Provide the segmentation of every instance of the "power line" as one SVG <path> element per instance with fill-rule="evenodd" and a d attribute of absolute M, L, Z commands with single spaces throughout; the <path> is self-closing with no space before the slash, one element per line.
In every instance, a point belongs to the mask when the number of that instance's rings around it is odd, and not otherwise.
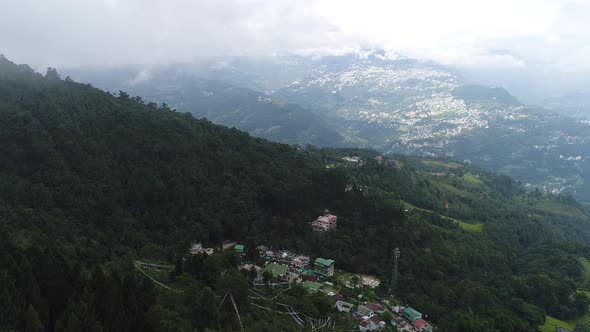
<path fill-rule="evenodd" d="M 134 267 L 143 274 L 147 277 L 153 282 L 158 285 L 170 291 L 178 294 L 182 294 L 184 292 L 183 291 L 172 288 L 158 281 L 144 271 L 140 265 L 141 264 L 138 264 L 134 263 Z"/>
<path fill-rule="evenodd" d="M 389 284 L 389 291 L 390 295 L 394 295 L 397 290 L 399 279 L 398 263 L 401 253 L 398 247 L 396 247 L 393 251 L 394 262 Z"/>

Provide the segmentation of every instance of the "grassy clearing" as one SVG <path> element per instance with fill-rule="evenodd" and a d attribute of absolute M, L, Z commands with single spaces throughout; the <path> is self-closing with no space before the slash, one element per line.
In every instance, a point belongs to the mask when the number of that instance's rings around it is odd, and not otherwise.
<path fill-rule="evenodd" d="M 451 222 L 456 223 L 463 229 L 468 231 L 477 232 L 482 232 L 483 228 L 483 223 L 469 223 L 453 218 L 445 216 L 439 214 L 442 218 Z M 413 205 L 407 202 L 402 200 L 402 202 L 407 209 L 414 210 L 414 209 L 422 212 L 432 214 L 436 214 L 436 212 L 429 210 L 420 208 Z"/>
<path fill-rule="evenodd" d="M 424 160 L 421 162 L 428 166 L 432 166 L 441 167 L 447 169 L 455 169 L 462 168 L 465 166 L 461 164 L 456 162 L 446 162 L 438 160 Z"/>
<path fill-rule="evenodd" d="M 460 220 L 448 217 L 443 217 L 446 219 L 450 220 L 450 221 L 458 223 L 459 227 L 467 231 L 478 232 L 482 232 L 483 228 L 483 224 L 481 223 L 470 223 L 464 222 Z"/>
<path fill-rule="evenodd" d="M 420 208 L 419 208 L 412 204 L 406 201 L 403 200 L 401 201 L 404 206 L 408 209 L 415 209 L 424 210 Z"/>
<path fill-rule="evenodd" d="M 483 224 L 479 223 L 475 224 L 468 223 L 460 221 L 458 221 L 460 227 L 465 230 L 469 231 L 478 232 L 482 232 L 483 228 Z"/>
<path fill-rule="evenodd" d="M 539 330 L 543 332 L 553 332 L 555 331 L 555 327 L 558 326 L 564 328 L 568 330 L 573 331 L 573 330 L 575 326 L 570 325 L 570 324 L 547 315 L 546 319 L 546 323 L 538 328 L 540 329 Z"/>
<path fill-rule="evenodd" d="M 585 219 L 589 217 L 586 215 L 576 207 L 568 205 L 555 201 L 546 200 L 537 204 L 536 207 L 539 210 L 543 212 L 561 215 L 566 217 L 580 219 Z"/>
<path fill-rule="evenodd" d="M 463 177 L 463 180 L 472 185 L 481 186 L 485 186 L 484 182 L 479 178 L 473 175 L 469 174 L 465 174 Z"/>
<path fill-rule="evenodd" d="M 464 191 L 461 190 L 450 184 L 437 180 L 432 179 L 434 180 L 430 181 L 435 185 L 436 185 L 443 190 L 448 191 L 459 196 L 463 197 L 467 196 L 468 192 Z"/>

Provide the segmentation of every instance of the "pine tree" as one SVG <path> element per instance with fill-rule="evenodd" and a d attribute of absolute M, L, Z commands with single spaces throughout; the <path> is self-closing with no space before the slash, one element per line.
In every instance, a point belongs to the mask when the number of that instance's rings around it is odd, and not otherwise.
<path fill-rule="evenodd" d="M 29 304 L 25 315 L 25 332 L 42 332 L 44 331 L 44 327 L 41 321 L 37 312 L 33 306 Z"/>

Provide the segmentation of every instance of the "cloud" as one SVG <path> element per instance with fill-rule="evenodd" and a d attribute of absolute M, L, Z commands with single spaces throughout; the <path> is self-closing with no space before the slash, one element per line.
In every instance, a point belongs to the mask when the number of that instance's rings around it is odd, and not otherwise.
<path fill-rule="evenodd" d="M 188 61 L 196 57 L 233 54 L 249 54 L 335 46 L 342 41 L 336 36 L 337 30 L 322 18 L 307 10 L 306 0 L 300 1 L 217 0 L 213 1 L 203 0 L 190 1 L 128 0 L 89 1 L 67 0 L 41 1 L 24 0 L 16 2 L 0 2 L 0 51 L 19 61 L 39 65 L 120 64 Z"/>
<path fill-rule="evenodd" d="M 387 49 L 388 54 L 397 54 L 459 66 L 494 68 L 517 68 L 541 66 L 558 70 L 590 69 L 586 61 L 590 52 L 584 45 L 588 44 L 590 5 L 584 0 L 412 0 L 373 0 L 353 1 L 331 0 L 112 0 L 59 0 L 47 1 L 22 0 L 0 2 L 0 52 L 19 62 L 29 63 L 38 67 L 57 66 L 164 63 L 190 61 L 198 57 L 243 54 L 270 54 L 278 52 L 290 52 L 310 54 L 338 53 L 365 48 Z"/>

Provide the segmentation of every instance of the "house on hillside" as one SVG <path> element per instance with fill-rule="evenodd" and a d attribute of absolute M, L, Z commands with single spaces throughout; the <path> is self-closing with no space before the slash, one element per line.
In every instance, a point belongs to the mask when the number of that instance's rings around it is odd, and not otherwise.
<path fill-rule="evenodd" d="M 343 295 L 336 293 L 332 295 L 328 295 L 332 298 L 332 300 L 336 302 L 340 301 L 344 301 L 345 299 L 345 297 Z"/>
<path fill-rule="evenodd" d="M 432 330 L 432 326 L 422 319 L 417 319 L 412 322 L 412 325 L 416 331 L 421 332 L 431 332 Z"/>
<path fill-rule="evenodd" d="M 235 244 L 233 248 L 234 251 L 241 255 L 244 255 L 246 251 L 245 250 L 245 245 L 237 244 Z"/>
<path fill-rule="evenodd" d="M 231 241 L 227 240 L 229 241 L 224 241 L 222 244 L 222 249 L 226 250 L 229 249 L 233 248 L 236 244 L 236 242 L 235 241 Z"/>
<path fill-rule="evenodd" d="M 213 254 L 214 250 L 213 248 L 204 248 L 201 243 L 194 243 L 189 250 L 191 255 L 196 255 L 204 253 L 208 255 L 209 255 Z"/>
<path fill-rule="evenodd" d="M 353 307 L 353 304 L 347 302 L 341 301 L 337 301 L 335 305 L 338 311 L 341 312 L 350 313 Z"/>
<path fill-rule="evenodd" d="M 310 258 L 309 256 L 301 255 L 296 255 L 291 261 L 291 265 L 297 268 L 302 268 L 308 266 L 310 262 Z"/>
<path fill-rule="evenodd" d="M 288 251 L 284 250 L 281 251 L 280 250 L 276 258 L 279 263 L 290 265 L 292 261 L 294 255 Z"/>
<path fill-rule="evenodd" d="M 385 307 L 382 305 L 378 303 L 365 303 L 364 305 L 369 308 L 376 313 L 381 314 L 385 311 Z"/>
<path fill-rule="evenodd" d="M 264 258 L 265 258 L 272 261 L 276 261 L 277 257 L 277 252 L 276 252 L 272 250 L 266 250 L 265 255 L 264 253 Z"/>
<path fill-rule="evenodd" d="M 363 165 L 363 161 L 360 157 L 356 156 L 351 156 L 353 157 L 346 157 L 340 158 L 345 161 L 347 166 L 356 168 L 361 166 Z"/>
<path fill-rule="evenodd" d="M 374 311 L 370 308 L 364 305 L 358 305 L 356 311 L 356 315 L 361 318 L 369 318 L 375 315 Z"/>
<path fill-rule="evenodd" d="M 314 221 L 311 223 L 312 227 L 313 230 L 319 232 L 324 232 L 332 229 L 336 227 L 337 223 L 337 216 L 329 214 L 330 213 L 325 213 L 324 215 L 320 216 Z"/>
<path fill-rule="evenodd" d="M 269 248 L 263 245 L 258 245 L 260 246 L 256 247 L 257 252 L 258 252 L 260 257 L 265 257 L 265 254 L 268 249 Z"/>
<path fill-rule="evenodd" d="M 373 316 L 369 318 L 362 318 L 360 321 L 359 326 L 359 330 L 362 331 L 377 331 L 382 330 L 385 328 L 386 324 L 381 318 L 380 316 L 376 315 Z"/>
<path fill-rule="evenodd" d="M 317 258 L 314 262 L 314 272 L 319 275 L 326 277 L 333 276 L 334 274 L 334 267 L 335 261 L 331 259 Z"/>
<path fill-rule="evenodd" d="M 191 255 L 196 255 L 202 252 L 203 248 L 202 244 L 200 243 L 195 243 L 191 246 L 190 251 Z"/>
<path fill-rule="evenodd" d="M 421 313 L 414 309 L 410 307 L 407 307 L 402 310 L 402 315 L 410 321 L 413 322 L 415 321 L 423 318 Z"/>

